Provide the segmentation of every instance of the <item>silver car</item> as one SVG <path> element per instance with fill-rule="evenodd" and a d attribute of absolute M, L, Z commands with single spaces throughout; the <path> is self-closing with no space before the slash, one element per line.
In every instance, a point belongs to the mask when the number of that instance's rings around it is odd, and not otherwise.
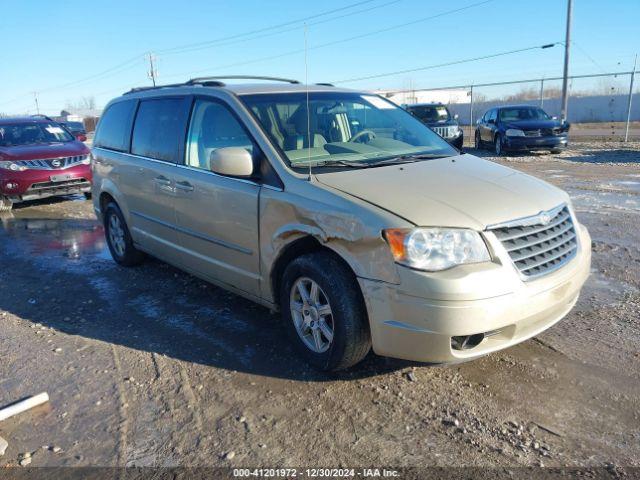
<path fill-rule="evenodd" d="M 280 310 L 291 341 L 311 364 L 321 369 L 338 370 L 357 364 L 371 350 L 380 355 L 433 363 L 450 363 L 472 359 L 526 340 L 558 322 L 573 308 L 590 268 L 590 236 L 578 222 L 567 194 L 543 181 L 489 161 L 459 152 L 402 108 L 372 93 L 267 78 L 251 84 L 226 85 L 220 78 L 204 78 L 178 85 L 132 90 L 109 103 L 98 127 L 92 152 L 94 208 L 105 227 L 108 246 L 115 261 L 124 266 L 137 265 L 147 253 L 274 310 Z"/>

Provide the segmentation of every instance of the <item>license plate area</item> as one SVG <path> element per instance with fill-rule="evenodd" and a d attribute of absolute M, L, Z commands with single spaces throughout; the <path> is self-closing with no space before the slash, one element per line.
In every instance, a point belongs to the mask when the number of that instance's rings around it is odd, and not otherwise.
<path fill-rule="evenodd" d="M 70 180 L 73 178 L 72 174 L 60 174 L 56 175 L 51 175 L 49 179 L 53 182 L 62 182 Z"/>

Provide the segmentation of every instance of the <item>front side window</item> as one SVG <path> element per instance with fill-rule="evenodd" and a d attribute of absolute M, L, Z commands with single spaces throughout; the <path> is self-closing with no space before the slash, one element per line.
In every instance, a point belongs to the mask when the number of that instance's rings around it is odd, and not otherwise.
<path fill-rule="evenodd" d="M 0 146 L 6 147 L 68 142 L 76 139 L 59 125 L 55 123 L 42 123 L 27 123 L 5 124 L 0 125 Z"/>
<path fill-rule="evenodd" d="M 350 166 L 371 166 L 380 161 L 394 159 L 401 156 L 443 157 L 457 155 L 457 151 L 420 121 L 400 107 L 376 95 L 371 94 L 332 92 L 309 92 L 307 101 L 307 92 L 260 94 L 241 96 L 243 101 L 259 121 L 273 143 L 281 149 L 292 167 L 335 165 L 339 162 L 348 162 Z"/>
<path fill-rule="evenodd" d="M 205 170 L 210 170 L 210 162 L 211 154 L 219 148 L 236 147 L 244 148 L 253 154 L 253 143 L 240 123 L 226 106 L 218 102 L 198 99 L 195 103 L 192 113 L 188 136 L 186 162 L 188 166 Z"/>
<path fill-rule="evenodd" d="M 516 107 L 514 108 L 505 108 L 500 110 L 500 121 L 504 122 L 526 120 L 549 120 L 550 118 L 548 114 L 541 109 L 536 107 Z"/>
<path fill-rule="evenodd" d="M 140 102 L 134 125 L 132 140 L 131 153 L 145 157 L 170 162 L 177 162 L 180 150 L 180 145 L 184 140 L 187 111 L 186 100 L 182 98 L 161 98 L 163 99 L 144 100 Z"/>
<path fill-rule="evenodd" d="M 135 100 L 123 101 L 110 105 L 99 120 L 94 141 L 94 146 L 123 152 L 128 151 L 129 137 L 131 129 L 131 124 L 136 104 Z"/>

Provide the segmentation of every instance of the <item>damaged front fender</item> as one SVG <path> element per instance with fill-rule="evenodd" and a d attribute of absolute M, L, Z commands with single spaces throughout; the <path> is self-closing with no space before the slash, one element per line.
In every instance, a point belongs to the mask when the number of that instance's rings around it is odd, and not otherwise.
<path fill-rule="evenodd" d="M 391 220 L 384 218 L 366 207 L 368 203 L 360 207 L 357 200 L 347 200 L 324 190 L 323 195 L 331 195 L 331 204 L 307 194 L 301 195 L 285 191 L 264 190 L 261 195 L 260 204 L 260 236 L 261 264 L 263 283 L 262 293 L 264 299 L 275 303 L 273 286 L 269 280 L 275 264 L 291 244 L 305 237 L 312 237 L 321 245 L 334 251 L 350 266 L 357 277 L 397 284 L 399 280 L 397 270 L 389 249 L 381 234 L 382 229 L 388 227 Z M 391 215 L 384 212 L 381 216 L 386 217 Z M 393 223 L 398 221 L 397 217 L 393 217 Z"/>

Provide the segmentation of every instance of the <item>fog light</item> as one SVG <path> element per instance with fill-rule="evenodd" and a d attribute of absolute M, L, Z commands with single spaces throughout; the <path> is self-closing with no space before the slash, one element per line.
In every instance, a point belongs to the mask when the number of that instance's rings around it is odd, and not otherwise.
<path fill-rule="evenodd" d="M 9 182 L 5 184 L 5 189 L 9 190 L 13 190 L 19 187 L 17 183 Z"/>

